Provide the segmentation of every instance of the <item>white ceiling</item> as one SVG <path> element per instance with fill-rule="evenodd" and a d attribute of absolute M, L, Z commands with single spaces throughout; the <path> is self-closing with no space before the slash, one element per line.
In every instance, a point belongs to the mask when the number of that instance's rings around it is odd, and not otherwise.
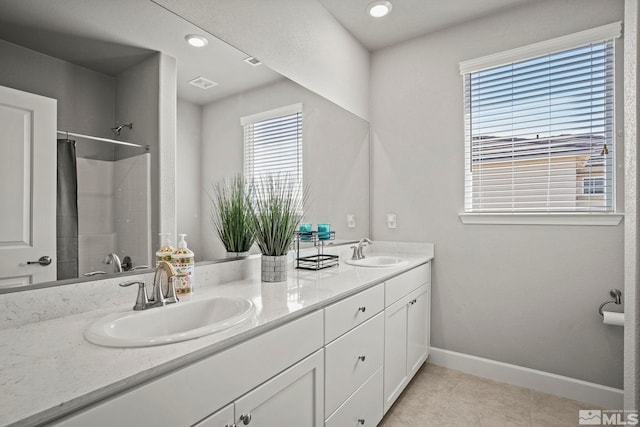
<path fill-rule="evenodd" d="M 494 13 L 499 10 L 519 5 L 534 0 L 390 0 L 393 6 L 390 14 L 382 18 L 371 18 L 367 12 L 367 6 L 374 0 L 319 0 L 322 5 L 357 39 L 369 50 L 372 51 L 451 26 Z"/>
<path fill-rule="evenodd" d="M 153 53 L 160 51 L 176 58 L 178 65 L 178 97 L 202 105 L 242 91 L 273 82 L 283 77 L 264 66 L 252 67 L 242 60 L 248 56 L 149 0 L 0 0 L 0 38 L 19 45 L 110 75 L 115 75 Z M 369 17 L 366 10 L 372 0 L 318 0 L 328 11 L 369 50 L 374 50 L 450 26 L 533 0 L 392 0 L 393 12 L 386 17 L 378 19 Z M 204 34 L 210 42 L 205 48 L 197 49 L 186 44 L 184 36 L 191 33 Z M 188 85 L 187 81 L 200 76 L 216 82 L 218 86 L 205 90 Z"/>
<path fill-rule="evenodd" d="M 278 74 L 264 66 L 253 67 L 242 60 L 248 56 L 149 0 L 0 0 L 0 38 L 45 54 L 110 75 L 115 75 L 153 53 L 160 51 L 176 58 L 178 66 L 178 96 L 198 104 L 205 104 L 238 92 L 263 85 L 284 78 Z M 205 35 L 210 42 L 207 46 L 199 49 L 188 46 L 183 37 L 192 33 Z M 200 75 L 220 84 L 206 90 L 187 85 L 188 81 Z"/>

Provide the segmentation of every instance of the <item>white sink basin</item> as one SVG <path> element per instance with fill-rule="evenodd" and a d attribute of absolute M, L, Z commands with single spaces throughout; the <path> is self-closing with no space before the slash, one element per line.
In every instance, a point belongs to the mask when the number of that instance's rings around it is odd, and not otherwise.
<path fill-rule="evenodd" d="M 111 347 L 140 347 L 167 344 L 197 338 L 227 329 L 244 321 L 252 315 L 255 309 L 253 303 L 245 298 L 233 297 L 214 297 L 195 301 L 180 302 L 163 307 L 152 308 L 142 311 L 135 311 L 115 313 L 107 316 L 95 322 L 86 330 L 84 335 L 87 340 L 95 344 Z"/>
<path fill-rule="evenodd" d="M 347 259 L 346 262 L 347 264 L 360 267 L 400 267 L 408 264 L 408 261 L 405 259 L 392 256 L 369 256 L 359 260 L 355 260 Z"/>

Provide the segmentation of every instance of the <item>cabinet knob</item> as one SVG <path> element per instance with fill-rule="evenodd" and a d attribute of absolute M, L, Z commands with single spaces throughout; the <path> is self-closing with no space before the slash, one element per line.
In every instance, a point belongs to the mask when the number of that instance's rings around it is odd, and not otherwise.
<path fill-rule="evenodd" d="M 252 417 L 251 414 L 244 414 L 240 416 L 240 421 L 242 421 L 244 425 L 248 425 L 251 421 Z"/>
<path fill-rule="evenodd" d="M 366 311 L 366 307 L 364 306 L 362 306 L 358 308 L 358 312 L 359 311 L 363 313 Z"/>
<path fill-rule="evenodd" d="M 365 419 L 359 419 L 357 420 L 360 425 L 364 425 L 365 423 Z"/>
<path fill-rule="evenodd" d="M 358 359 L 361 361 L 365 361 L 365 355 L 360 355 L 362 356 L 358 356 Z"/>

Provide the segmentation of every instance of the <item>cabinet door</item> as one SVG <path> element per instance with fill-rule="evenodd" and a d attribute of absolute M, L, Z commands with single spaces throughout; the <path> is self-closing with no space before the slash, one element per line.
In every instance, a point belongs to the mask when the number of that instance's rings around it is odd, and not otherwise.
<path fill-rule="evenodd" d="M 427 358 L 428 349 L 429 313 L 428 309 L 429 303 L 428 286 L 425 285 L 410 294 L 408 310 L 407 356 L 409 378 L 410 380 Z"/>
<path fill-rule="evenodd" d="M 308 427 L 319 427 L 323 425 L 324 392 L 323 388 L 324 372 L 324 350 L 320 350 L 313 354 L 242 397 L 235 402 L 235 421 L 238 427 L 251 424 L 260 427 L 281 427 L 285 426 Z"/>
<path fill-rule="evenodd" d="M 234 427 L 234 406 L 232 403 L 196 424 L 192 427 Z"/>
<path fill-rule="evenodd" d="M 408 295 L 389 307 L 385 311 L 385 348 L 384 371 L 384 411 L 386 412 L 394 402 L 402 391 L 408 380 L 407 361 L 407 354 L 409 295 Z"/>

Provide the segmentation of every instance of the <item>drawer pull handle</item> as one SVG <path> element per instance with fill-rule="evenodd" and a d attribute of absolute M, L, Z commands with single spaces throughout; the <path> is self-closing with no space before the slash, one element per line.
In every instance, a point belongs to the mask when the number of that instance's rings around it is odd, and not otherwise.
<path fill-rule="evenodd" d="M 358 419 L 358 422 L 360 425 L 364 425 L 365 423 L 365 419 Z"/>
<path fill-rule="evenodd" d="M 244 425 L 248 425 L 251 421 L 252 417 L 251 414 L 248 414 L 244 415 L 244 414 L 240 416 L 240 421 L 242 421 Z"/>
<path fill-rule="evenodd" d="M 366 357 L 364 356 L 366 355 L 360 355 L 362 356 L 358 356 L 358 358 L 359 360 L 364 362 Z"/>
<path fill-rule="evenodd" d="M 413 305 L 417 302 L 417 299 L 414 299 L 409 302 L 412 306 Z"/>
<path fill-rule="evenodd" d="M 359 311 L 363 313 L 366 311 L 366 307 L 364 306 L 362 306 L 358 308 L 358 312 Z"/>

